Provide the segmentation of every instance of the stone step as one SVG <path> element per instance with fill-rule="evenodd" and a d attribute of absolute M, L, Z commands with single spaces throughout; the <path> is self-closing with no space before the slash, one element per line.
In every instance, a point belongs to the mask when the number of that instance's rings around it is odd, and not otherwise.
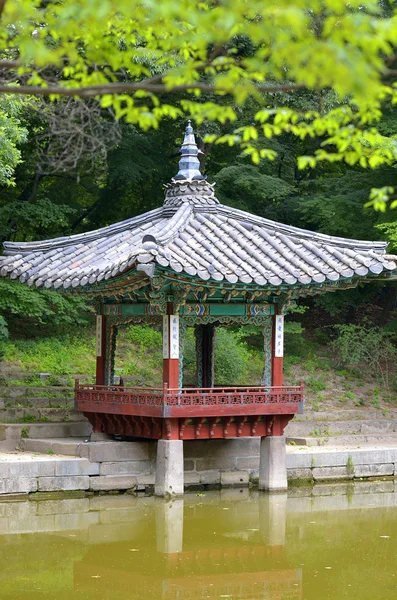
<path fill-rule="evenodd" d="M 287 444 L 299 446 L 308 446 L 312 447 L 319 446 L 342 447 L 380 446 L 397 447 L 397 433 L 381 434 L 368 433 L 370 434 L 347 435 L 323 437 L 293 437 L 287 436 Z"/>
<path fill-rule="evenodd" d="M 381 420 L 385 419 L 389 420 L 393 420 L 397 419 L 397 408 L 384 408 L 380 409 L 361 407 L 363 408 L 338 410 L 330 411 L 316 411 L 305 409 L 303 414 L 297 415 L 294 418 L 294 422 L 312 421 L 313 422 L 324 421 L 328 422 L 337 421 L 364 420 L 373 420 L 371 419 Z"/>
<path fill-rule="evenodd" d="M 74 387 L 70 386 L 34 386 L 14 385 L 0 386 L 0 398 L 6 399 L 33 398 L 37 397 L 52 398 L 73 398 L 74 394 Z"/>
<path fill-rule="evenodd" d="M 285 429 L 286 436 L 291 438 L 308 437 L 318 438 L 321 437 L 336 437 L 349 435 L 374 434 L 387 434 L 397 432 L 397 420 L 383 418 L 385 419 L 357 420 L 346 421 L 342 420 L 334 421 L 291 421 Z"/>
<path fill-rule="evenodd" d="M 84 437 L 85 440 L 90 436 L 92 429 L 88 421 L 79 421 L 75 422 L 63 422 L 41 423 L 13 424 L 0 424 L 0 450 L 15 450 L 22 440 L 27 439 L 38 439 L 42 440 L 56 438 L 77 438 Z"/>
<path fill-rule="evenodd" d="M 0 370 L 0 380 L 7 381 L 29 381 L 38 379 L 46 383 L 49 379 L 56 380 L 58 385 L 68 385 L 71 379 L 73 380 L 78 379 L 82 382 L 94 382 L 94 375 L 78 374 L 59 375 L 47 372 L 31 372 L 21 371 L 17 369 L 1 367 Z"/>
<path fill-rule="evenodd" d="M 57 438 L 37 439 L 27 438 L 21 439 L 20 446 L 21 450 L 29 452 L 34 452 L 46 454 L 47 453 L 53 453 L 58 455 L 79 456 L 79 448 L 81 445 L 86 443 L 87 437 L 76 437 L 72 438 Z"/>
<path fill-rule="evenodd" d="M 0 423 L 21 423 L 26 424 L 38 422 L 67 422 L 86 421 L 86 419 L 82 413 L 74 411 L 74 409 L 65 407 L 59 408 L 34 408 L 21 407 L 17 408 L 10 408 L 0 409 Z"/>
<path fill-rule="evenodd" d="M 2 399 L 0 396 L 0 407 L 13 409 L 20 408 L 65 408 L 74 409 L 74 398 L 59 398 L 37 397 L 9 399 Z"/>

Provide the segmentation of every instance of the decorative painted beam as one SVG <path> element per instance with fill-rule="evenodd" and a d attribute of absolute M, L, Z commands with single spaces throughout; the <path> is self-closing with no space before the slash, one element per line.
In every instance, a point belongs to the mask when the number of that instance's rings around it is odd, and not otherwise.
<path fill-rule="evenodd" d="M 269 316 L 274 314 L 274 307 L 272 304 L 250 303 L 214 303 L 201 304 L 197 303 L 186 303 L 180 307 L 180 314 L 183 316 L 191 316 L 200 317 L 213 316 L 260 317 Z M 146 316 L 159 315 L 163 314 L 159 305 L 155 305 L 145 302 L 140 303 L 107 304 L 103 305 L 102 314 L 110 316 Z"/>

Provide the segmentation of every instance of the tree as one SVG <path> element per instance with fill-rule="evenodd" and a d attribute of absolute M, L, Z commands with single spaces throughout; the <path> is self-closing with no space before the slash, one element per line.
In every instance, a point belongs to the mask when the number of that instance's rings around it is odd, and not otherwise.
<path fill-rule="evenodd" d="M 23 110 L 30 102 L 25 99 L 17 98 L 14 96 L 4 96 L 0 98 L 0 185 L 11 186 L 15 183 L 13 177 L 16 166 L 21 162 L 21 151 L 19 146 L 27 140 L 27 129 L 21 121 L 21 114 Z"/>
<path fill-rule="evenodd" d="M 258 139 L 261 132 L 264 141 L 287 131 L 301 138 L 322 136 L 322 145 L 311 155 L 300 157 L 300 167 L 313 166 L 319 161 L 340 161 L 372 167 L 395 161 L 397 150 L 375 127 L 382 113 L 382 105 L 396 100 L 395 78 L 397 17 L 388 3 L 374 0 L 278 0 L 274 2 L 259 0 L 221 0 L 217 1 L 173 0 L 85 0 L 84 4 L 68 0 L 58 1 L 21 0 L 2 2 L 0 50 L 2 54 L 0 92 L 49 96 L 54 99 L 60 96 L 101 99 L 102 107 L 112 107 L 117 117 L 145 129 L 156 127 L 163 118 L 188 115 L 198 122 L 236 122 L 240 106 L 253 97 L 260 105 L 250 122 L 225 135 L 212 136 L 217 143 L 240 143 L 245 153 L 258 163 L 262 158 L 274 158 L 274 152 Z M 320 99 L 315 110 L 306 111 L 275 105 L 275 96 L 282 92 L 294 93 L 301 89 L 322 91 L 332 89 L 338 104 L 329 108 Z"/>

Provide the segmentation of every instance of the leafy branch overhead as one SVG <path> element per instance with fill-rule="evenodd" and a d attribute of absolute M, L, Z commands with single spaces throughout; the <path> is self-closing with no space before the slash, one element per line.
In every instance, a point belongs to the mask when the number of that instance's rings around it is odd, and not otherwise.
<path fill-rule="evenodd" d="M 394 162 L 397 152 L 395 141 L 382 135 L 376 128 L 383 106 L 397 101 L 396 74 L 397 15 L 375 0 L 345 2 L 341 0 L 280 0 L 276 3 L 259 0 L 223 0 L 217 1 L 173 0 L 97 0 L 50 2 L 23 0 L 9 2 L 2 3 L 0 49 L 0 92 L 58 97 L 101 98 L 102 107 L 110 107 L 117 117 L 145 129 L 156 128 L 164 117 L 176 118 L 187 114 L 200 124 L 204 121 L 226 123 L 238 121 L 239 107 L 253 97 L 260 107 L 251 122 L 224 135 L 208 137 L 207 141 L 240 145 L 256 164 L 263 158 L 274 159 L 274 152 L 266 147 L 266 139 L 288 132 L 302 138 L 320 136 L 323 144 L 313 155 L 300 157 L 299 168 L 312 167 L 320 161 L 340 161 L 372 168 Z M 337 96 L 334 106 L 326 107 L 320 102 L 317 110 L 302 111 L 282 105 L 282 92 L 292 96 L 299 90 L 321 91 L 331 88 Z"/>

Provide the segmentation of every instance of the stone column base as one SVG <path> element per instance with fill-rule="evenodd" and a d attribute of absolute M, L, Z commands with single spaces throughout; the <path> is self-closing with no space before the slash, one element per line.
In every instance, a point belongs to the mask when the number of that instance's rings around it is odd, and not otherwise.
<path fill-rule="evenodd" d="M 259 482 L 259 489 L 271 491 L 285 491 L 287 487 L 286 452 L 286 444 L 285 437 L 281 436 L 268 436 L 261 438 L 260 451 Z"/>
<path fill-rule="evenodd" d="M 155 482 L 155 496 L 182 495 L 184 491 L 184 469 L 183 440 L 167 440 L 159 439 L 157 446 L 156 473 Z"/>

